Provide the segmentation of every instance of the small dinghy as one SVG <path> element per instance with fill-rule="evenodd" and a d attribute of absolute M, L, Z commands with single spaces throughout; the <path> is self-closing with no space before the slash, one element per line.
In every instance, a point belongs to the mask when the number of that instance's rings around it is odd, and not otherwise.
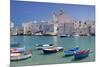
<path fill-rule="evenodd" d="M 74 59 L 80 59 L 85 58 L 89 56 L 90 50 L 80 50 L 80 51 L 75 53 L 74 55 Z"/>

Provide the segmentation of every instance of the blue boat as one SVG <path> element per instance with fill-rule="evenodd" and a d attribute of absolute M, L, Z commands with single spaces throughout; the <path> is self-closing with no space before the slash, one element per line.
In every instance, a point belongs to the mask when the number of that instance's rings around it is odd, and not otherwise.
<path fill-rule="evenodd" d="M 64 51 L 64 56 L 71 56 L 75 54 L 73 53 L 76 53 L 79 49 L 79 47 L 75 47 L 77 48 L 72 48 L 68 50 Z"/>
<path fill-rule="evenodd" d="M 64 51 L 64 56 L 72 56 L 74 53 L 74 51 Z"/>
<path fill-rule="evenodd" d="M 85 58 L 89 56 L 90 50 L 82 50 L 80 51 L 75 53 L 74 55 L 74 59 L 80 59 Z"/>
<path fill-rule="evenodd" d="M 74 47 L 76 48 L 72 48 L 67 51 L 76 51 L 80 48 L 78 47 Z"/>

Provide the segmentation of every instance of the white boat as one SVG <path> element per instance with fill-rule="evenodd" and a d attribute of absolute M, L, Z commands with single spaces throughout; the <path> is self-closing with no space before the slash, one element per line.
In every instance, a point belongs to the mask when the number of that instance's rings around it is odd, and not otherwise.
<path fill-rule="evenodd" d="M 41 50 L 47 48 L 51 48 L 55 46 L 52 44 L 44 44 L 42 45 L 36 44 L 36 49 Z"/>
<path fill-rule="evenodd" d="M 64 50 L 63 49 L 63 47 L 52 47 L 54 48 L 49 48 L 43 49 L 43 53 L 46 54 L 56 53 L 56 52 Z"/>
<path fill-rule="evenodd" d="M 23 60 L 28 58 L 32 56 L 32 51 L 30 50 L 25 50 L 25 48 L 11 48 L 10 51 L 10 60 L 12 61 Z"/>
<path fill-rule="evenodd" d="M 58 36 L 63 37 L 71 37 L 71 35 L 67 34 L 61 34 Z"/>
<path fill-rule="evenodd" d="M 11 61 L 15 61 L 22 60 L 29 58 L 33 55 L 32 54 L 31 52 L 27 53 L 11 53 L 10 58 Z"/>

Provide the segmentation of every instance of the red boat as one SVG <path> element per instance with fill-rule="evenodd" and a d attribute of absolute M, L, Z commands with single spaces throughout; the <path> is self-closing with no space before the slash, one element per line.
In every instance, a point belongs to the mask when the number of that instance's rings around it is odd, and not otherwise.
<path fill-rule="evenodd" d="M 75 53 L 74 55 L 74 59 L 81 59 L 87 57 L 88 57 L 88 56 L 90 52 L 90 50 L 82 50 L 80 51 Z"/>

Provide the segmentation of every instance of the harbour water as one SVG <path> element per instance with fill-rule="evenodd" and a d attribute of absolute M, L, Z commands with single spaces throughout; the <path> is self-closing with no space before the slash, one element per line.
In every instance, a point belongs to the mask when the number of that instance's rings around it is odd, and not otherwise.
<path fill-rule="evenodd" d="M 32 57 L 28 59 L 19 61 L 11 61 L 11 67 L 18 66 L 24 66 L 33 65 L 37 65 L 52 64 L 59 64 L 66 63 L 64 64 L 69 63 L 73 62 L 71 63 L 80 62 L 86 62 L 95 61 L 95 37 L 91 36 L 84 36 L 70 37 L 66 37 L 62 38 L 57 36 L 11 36 L 11 43 L 19 43 L 25 47 L 27 49 L 32 49 Z M 54 54 L 47 55 L 43 55 L 43 52 L 40 50 L 36 50 L 36 49 L 35 45 L 38 44 L 53 44 L 64 47 L 64 51 L 65 50 L 78 46 L 80 47 L 80 51 L 82 49 L 89 49 L 93 51 L 93 52 L 88 55 L 90 56 L 81 60 L 73 60 L 74 57 L 72 56 L 67 57 L 63 57 L 64 55 L 62 50 L 62 52 L 58 52 Z"/>

